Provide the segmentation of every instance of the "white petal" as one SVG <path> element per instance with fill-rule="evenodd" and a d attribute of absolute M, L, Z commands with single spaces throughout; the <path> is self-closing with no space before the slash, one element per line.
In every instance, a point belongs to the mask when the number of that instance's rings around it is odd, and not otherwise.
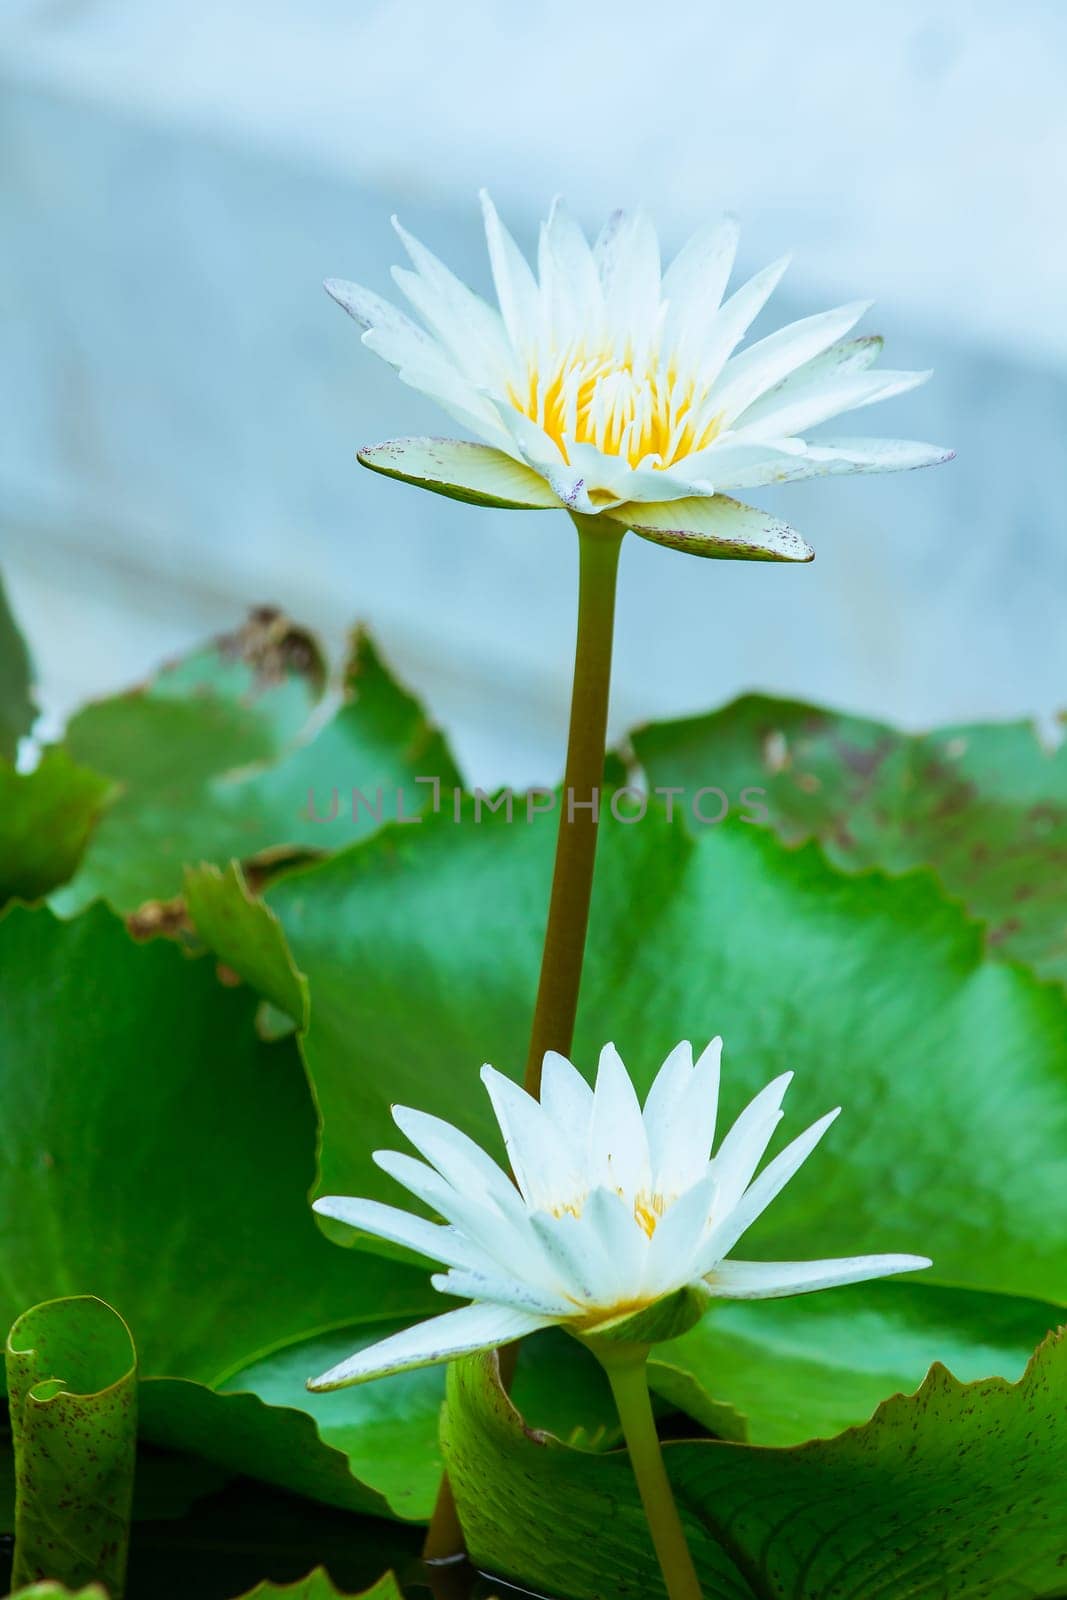
<path fill-rule="evenodd" d="M 432 399 L 460 425 L 506 453 L 515 455 L 515 447 L 510 433 L 493 403 L 452 366 L 446 354 L 430 342 L 426 353 L 396 366 L 400 380 Z M 387 360 L 392 360 L 377 329 L 364 334 L 363 344 Z"/>
<path fill-rule="evenodd" d="M 705 473 L 718 491 L 748 489 L 830 475 L 887 472 L 912 469 L 942 463 L 953 458 L 955 451 L 923 442 L 872 438 L 806 440 L 791 438 L 741 443 L 734 433 L 678 464 L 680 469 Z"/>
<path fill-rule="evenodd" d="M 701 1274 L 692 1270 L 699 1259 L 699 1250 L 707 1234 L 716 1194 L 715 1178 L 710 1173 L 685 1192 L 665 1213 L 653 1233 L 648 1250 L 643 1290 L 648 1296 L 658 1296 L 683 1286 Z"/>
<path fill-rule="evenodd" d="M 650 1187 L 651 1177 L 648 1146 L 639 1102 L 631 1078 L 613 1044 L 608 1044 L 601 1051 L 594 1091 L 594 1100 L 588 1138 L 588 1173 L 590 1183 L 633 1195 Z"/>
<path fill-rule="evenodd" d="M 710 1271 L 715 1262 L 726 1256 L 740 1237 L 773 1201 L 807 1158 L 841 1111 L 836 1107 L 795 1139 L 771 1162 L 748 1188 L 734 1207 L 713 1229 L 706 1243 L 702 1264 L 702 1271 Z"/>
<path fill-rule="evenodd" d="M 661 1066 L 647 1094 L 642 1113 L 648 1145 L 653 1185 L 657 1184 L 660 1175 L 668 1165 L 674 1128 L 674 1111 L 692 1075 L 693 1069 L 692 1047 L 690 1041 L 682 1041 L 672 1049 Z"/>
<path fill-rule="evenodd" d="M 908 372 L 876 370 L 869 372 L 851 372 L 769 403 L 756 414 L 755 407 L 734 419 L 734 430 L 740 439 L 747 440 L 800 434 L 832 417 L 906 392 L 927 381 L 932 372 Z"/>
<path fill-rule="evenodd" d="M 677 254 L 663 277 L 662 293 L 669 306 L 663 335 L 666 349 L 678 350 L 698 339 L 702 344 L 712 318 L 720 305 L 735 260 L 739 231 L 736 217 L 726 217 L 695 233 Z"/>
<path fill-rule="evenodd" d="M 315 1392 L 334 1389 L 403 1371 L 427 1366 L 479 1351 L 493 1349 L 552 1324 L 553 1319 L 509 1308 L 486 1304 L 476 1304 L 457 1309 L 409 1328 L 355 1354 L 308 1383 L 308 1388 Z"/>
<path fill-rule="evenodd" d="M 567 1213 L 557 1216 L 544 1212 L 533 1212 L 531 1216 L 531 1225 L 547 1257 L 557 1274 L 563 1292 L 580 1305 L 599 1306 L 612 1303 L 617 1289 L 619 1276 L 617 1265 L 605 1249 L 601 1234 L 589 1225 L 584 1214 L 580 1218 Z"/>
<path fill-rule="evenodd" d="M 461 1231 L 466 1241 L 480 1249 L 498 1265 L 518 1272 L 531 1280 L 544 1281 L 545 1267 L 527 1222 L 525 1208 L 516 1192 L 513 1211 L 505 1216 L 497 1204 L 488 1204 L 455 1189 L 433 1169 L 402 1152 L 376 1151 L 373 1156 L 375 1163 Z"/>
<path fill-rule="evenodd" d="M 471 1267 L 482 1264 L 482 1253 L 475 1250 L 451 1227 L 445 1227 L 373 1200 L 338 1196 L 322 1196 L 313 1203 L 313 1209 L 319 1214 L 333 1218 L 364 1232 L 411 1249 L 434 1260 L 452 1266 Z"/>
<path fill-rule="evenodd" d="M 512 1211 L 515 1194 L 514 1186 L 506 1174 L 481 1147 L 454 1126 L 440 1118 L 407 1107 L 393 1106 L 393 1120 L 418 1151 L 431 1163 L 446 1181 L 472 1199 L 490 1201 L 506 1212 Z"/>
<path fill-rule="evenodd" d="M 486 1063 L 481 1074 L 499 1124 L 515 1180 L 529 1206 L 550 1210 L 574 1196 L 581 1184 L 581 1175 L 574 1170 L 569 1151 L 561 1146 L 554 1133 L 552 1121 L 537 1101 L 509 1078 Z"/>
<path fill-rule="evenodd" d="M 415 275 L 395 268 L 394 278 L 444 347 L 450 351 L 462 371 L 472 378 L 499 380 L 509 374 L 513 365 L 513 355 L 500 313 L 467 287 L 438 257 L 404 229 L 395 216 L 392 222 L 416 269 Z"/>
<path fill-rule="evenodd" d="M 723 1214 L 732 1210 L 750 1181 L 782 1117 L 781 1104 L 794 1075 L 787 1071 L 767 1085 L 744 1109 L 726 1135 L 711 1165 L 719 1185 L 719 1205 Z"/>
<path fill-rule="evenodd" d="M 786 376 L 835 344 L 861 318 L 872 302 L 855 303 L 799 320 L 774 332 L 731 359 L 726 365 L 716 386 L 712 408 L 723 414 L 727 423 Z"/>
<path fill-rule="evenodd" d="M 553 203 L 548 221 L 542 227 L 539 244 L 539 273 L 543 311 L 547 327 L 552 330 L 561 347 L 590 334 L 601 325 L 604 313 L 603 295 L 592 251 L 580 226 L 570 215 L 562 201 L 557 198 Z"/>
<path fill-rule="evenodd" d="M 764 269 L 738 289 L 722 307 L 714 319 L 703 348 L 692 352 L 691 359 L 698 363 L 704 383 L 710 384 L 717 378 L 724 364 L 766 303 L 787 267 L 790 258 L 786 255 Z"/>
<path fill-rule="evenodd" d="M 717 1037 L 702 1053 L 676 1105 L 668 1142 L 653 1172 L 652 1185 L 657 1192 L 678 1194 L 699 1181 L 707 1171 L 715 1135 L 720 1077 L 721 1039 Z"/>
<path fill-rule="evenodd" d="M 564 462 L 562 454 L 556 441 L 535 422 L 513 406 L 501 404 L 499 414 L 502 424 L 509 432 L 511 449 L 516 450 L 528 465 L 547 479 L 551 468 L 556 467 L 565 472 L 571 471 Z"/>
<path fill-rule="evenodd" d="M 543 1059 L 540 1098 L 541 1106 L 554 1125 L 560 1137 L 565 1139 L 579 1157 L 584 1156 L 593 1106 L 593 1091 L 576 1067 L 564 1056 L 554 1051 L 547 1051 Z"/>
<path fill-rule="evenodd" d="M 822 390 L 830 380 L 869 369 L 880 355 L 884 342 L 880 335 L 866 335 L 837 343 L 797 368 L 749 407 L 747 417 L 755 422 L 787 399 L 791 402 L 817 390 Z"/>
<path fill-rule="evenodd" d="M 931 1259 L 922 1256 L 888 1254 L 799 1262 L 751 1262 L 731 1260 L 722 1262 L 705 1280 L 716 1296 L 733 1299 L 760 1299 L 784 1297 L 926 1268 L 932 1265 Z"/>
<path fill-rule="evenodd" d="M 636 362 L 641 363 L 658 329 L 661 295 L 659 246 L 656 231 L 649 218 L 642 212 L 616 212 L 609 220 L 597 241 L 594 252 L 603 292 L 608 326 L 625 331 L 634 346 Z"/>
<path fill-rule="evenodd" d="M 636 1220 L 631 1205 L 614 1191 L 598 1187 L 588 1197 L 579 1222 L 581 1227 L 591 1229 L 596 1237 L 605 1260 L 610 1264 L 611 1290 L 602 1302 L 604 1306 L 624 1305 L 635 1300 L 641 1291 L 649 1241 Z"/>
<path fill-rule="evenodd" d="M 811 471 L 790 473 L 790 477 L 859 473 L 876 473 L 915 469 L 945 462 L 954 458 L 956 453 L 953 449 L 918 441 L 875 438 L 851 438 L 829 439 L 820 437 L 807 445 L 805 456 L 797 465 L 810 464 Z"/>
<path fill-rule="evenodd" d="M 578 1309 L 573 1302 L 558 1295 L 550 1295 L 505 1273 L 490 1273 L 461 1269 L 433 1275 L 431 1281 L 434 1287 L 441 1292 L 461 1298 L 508 1306 L 556 1319 L 574 1316 Z"/>
<path fill-rule="evenodd" d="M 357 323 L 364 331 L 377 330 L 383 335 L 382 352 L 384 358 L 398 365 L 436 347 L 430 336 L 401 311 L 380 296 L 358 284 L 339 279 L 327 279 L 324 284 L 326 291 Z"/>
<path fill-rule="evenodd" d="M 523 351 L 535 339 L 539 314 L 539 296 L 537 284 L 531 268 L 509 232 L 502 223 L 487 192 L 483 189 L 480 194 L 492 274 L 503 319 L 515 351 Z"/>

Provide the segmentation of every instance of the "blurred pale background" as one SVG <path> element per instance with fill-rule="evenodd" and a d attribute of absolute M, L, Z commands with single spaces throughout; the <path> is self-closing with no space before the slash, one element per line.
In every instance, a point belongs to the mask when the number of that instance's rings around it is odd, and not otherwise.
<path fill-rule="evenodd" d="M 858 428 L 955 444 L 960 459 L 932 472 L 794 486 L 769 501 L 817 546 L 818 561 L 804 570 L 694 561 L 630 540 L 624 553 L 614 725 L 708 706 L 748 686 L 807 696 L 916 725 L 982 716 L 1051 715 L 1067 701 L 1067 550 L 1061 509 L 1067 470 L 1067 321 L 1064 317 L 1067 7 L 1060 3 L 766 3 L 756 8 L 683 0 L 671 4 L 400 0 L 6 0 L 0 9 L 0 565 L 30 633 L 50 713 L 143 675 L 153 661 L 234 620 L 246 601 L 276 600 L 335 639 L 356 615 L 370 620 L 396 664 L 449 726 L 472 777 L 482 782 L 542 780 L 558 770 L 573 619 L 574 548 L 565 517 L 479 512 L 370 476 L 353 462 L 358 443 L 452 426 L 373 358 L 318 285 L 325 275 L 353 276 L 386 293 L 398 247 L 387 221 L 393 209 L 479 289 L 488 283 L 474 191 L 485 182 L 525 244 L 553 193 L 563 191 L 590 228 L 617 204 L 647 204 L 672 249 L 697 222 L 728 207 L 742 215 L 744 271 L 792 247 L 795 263 L 759 327 L 859 296 L 878 299 L 862 327 L 888 335 L 888 364 L 937 368 L 928 388 L 867 412 Z"/>

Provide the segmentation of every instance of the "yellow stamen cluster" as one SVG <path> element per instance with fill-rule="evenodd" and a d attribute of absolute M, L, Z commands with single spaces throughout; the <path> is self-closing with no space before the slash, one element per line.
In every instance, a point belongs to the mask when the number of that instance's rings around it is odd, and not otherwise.
<path fill-rule="evenodd" d="M 569 465 L 568 445 L 591 444 L 603 453 L 624 458 L 630 467 L 665 468 L 711 444 L 719 431 L 722 416 L 710 413 L 706 389 L 692 377 L 682 378 L 653 359 L 638 363 L 631 353 L 620 357 L 614 350 L 589 355 L 584 349 L 570 350 L 562 358 L 530 364 L 524 384 L 509 389 L 511 403 L 552 437 Z"/>
<path fill-rule="evenodd" d="M 633 1212 L 635 1221 L 647 1237 L 651 1238 L 658 1223 L 662 1218 L 667 1208 L 667 1199 L 662 1193 L 649 1194 L 643 1191 L 633 1198 Z M 562 1203 L 553 1208 L 552 1214 L 557 1217 L 570 1215 L 577 1219 L 581 1217 L 585 1201 L 585 1196 L 578 1199 Z M 621 1188 L 616 1191 L 623 1200 L 627 1199 L 625 1192 Z"/>

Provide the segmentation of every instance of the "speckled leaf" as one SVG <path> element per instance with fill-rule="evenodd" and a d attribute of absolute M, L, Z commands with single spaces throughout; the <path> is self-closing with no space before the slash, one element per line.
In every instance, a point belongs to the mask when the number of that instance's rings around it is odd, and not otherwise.
<path fill-rule="evenodd" d="M 994 1379 L 965 1386 L 939 1365 L 914 1396 L 889 1399 L 868 1424 L 835 1437 L 782 1451 L 704 1441 L 668 1444 L 665 1457 L 707 1600 L 830 1600 L 849 1596 L 901 1600 L 937 1595 L 940 1600 L 1008 1600 L 1061 1594 L 1067 1549 L 1067 1343 L 1062 1336 L 1045 1342 L 1016 1386 Z M 492 1572 L 577 1600 L 653 1599 L 664 1594 L 625 1455 L 591 1458 L 528 1430 L 497 1384 L 493 1357 L 476 1357 L 452 1367 L 444 1434 L 447 1462 L 473 1558 Z"/>
<path fill-rule="evenodd" d="M 26 1305 L 72 1290 L 100 1292 L 124 1316 L 137 1342 L 142 1374 L 192 1379 L 214 1387 L 270 1350 L 334 1325 L 379 1323 L 425 1314 L 438 1300 L 423 1271 L 335 1249 L 320 1236 L 307 1204 L 316 1132 L 313 1108 L 293 1043 L 264 1046 L 253 1030 L 254 995 L 219 985 L 209 961 L 190 961 L 169 942 L 135 945 L 116 916 L 100 906 L 65 924 L 46 911 L 11 910 L 0 924 L 0 1304 L 9 1321 Z M 160 1427 L 158 1443 L 183 1445 L 253 1474 L 272 1457 L 262 1433 L 247 1425 L 248 1409 L 207 1398 L 202 1438 L 176 1439 Z M 303 1389 L 295 1383 L 286 1410 L 256 1421 L 275 1431 L 270 1450 L 302 1477 L 335 1471 L 302 1407 Z M 374 1487 L 357 1484 L 351 1494 L 366 1511 L 389 1509 Z"/>
<path fill-rule="evenodd" d="M 814 552 L 793 528 L 766 512 L 719 494 L 650 504 L 636 502 L 611 509 L 603 515 L 621 523 L 647 541 L 705 558 L 804 563 L 814 560 Z"/>
<path fill-rule="evenodd" d="M 23 1313 L 12 1326 L 6 1345 L 6 1369 L 16 1473 L 15 1539 L 12 1587 L 48 1578 L 76 1587 L 97 1580 L 118 1600 L 124 1588 L 137 1435 L 137 1359 L 127 1327 L 111 1308 L 93 1297 L 50 1300 Z"/>
<path fill-rule="evenodd" d="M 260 613 L 242 630 L 166 670 L 142 690 L 85 708 L 71 721 L 66 742 L 72 755 L 122 784 L 123 793 L 100 822 L 77 875 L 52 901 L 66 915 L 99 896 L 126 912 L 181 895 L 185 865 L 254 860 L 268 867 L 293 856 L 326 851 L 374 831 L 382 819 L 397 816 L 397 791 L 406 815 L 427 804 L 431 790 L 414 782 L 421 775 L 455 782 L 455 769 L 441 737 L 427 722 L 419 705 L 390 677 L 365 633 L 356 635 L 342 699 L 334 715 L 320 729 L 314 719 L 323 687 L 322 664 L 312 639 L 281 616 Z"/>
<path fill-rule="evenodd" d="M 987 923 L 986 941 L 991 953 L 1026 962 L 1042 975 L 1067 983 L 1067 918 L 1063 891 L 1067 880 L 1067 743 L 1050 749 L 1029 723 L 961 725 L 912 736 L 876 722 L 799 703 L 751 694 L 709 715 L 645 727 L 633 735 L 633 747 L 652 785 L 718 786 L 736 799 L 747 785 L 763 790 L 770 826 L 791 846 L 816 837 L 834 863 L 850 873 L 873 866 L 898 874 L 920 865 L 933 866 L 949 892 Z"/>
<path fill-rule="evenodd" d="M 35 771 L 23 774 L 0 762 L 0 904 L 13 897 L 29 901 L 43 897 L 73 875 L 94 824 L 113 789 L 110 781 L 73 762 L 66 750 L 47 749 Z"/>
<path fill-rule="evenodd" d="M 31 687 L 32 674 L 28 651 L 11 610 L 2 581 L 0 581 L 0 760 L 13 760 L 19 739 L 30 731 L 36 714 Z"/>
<path fill-rule="evenodd" d="M 879 1323 L 878 1345 L 828 1332 L 817 1320 L 746 1322 L 737 1307 L 722 1310 L 723 1345 L 737 1354 L 717 1372 L 713 1353 L 694 1352 L 694 1370 L 717 1401 L 737 1404 L 758 1438 L 784 1401 L 781 1387 L 761 1405 L 741 1351 L 789 1350 L 792 1383 L 784 1413 L 793 1438 L 869 1417 L 881 1380 L 915 1386 L 943 1346 L 969 1377 L 1001 1364 L 1012 1372 L 1067 1299 L 1060 1198 L 1067 1182 L 1067 999 L 1026 973 L 986 959 L 979 933 L 929 876 L 850 878 L 832 871 L 815 847 L 790 852 L 763 829 L 724 826 L 696 837 L 652 809 L 640 826 L 604 825 L 575 1055 L 588 1073 L 604 1040 L 612 1036 L 642 1089 L 677 1038 L 726 1037 L 723 1122 L 784 1068 L 796 1069 L 782 1141 L 839 1102 L 846 1110 L 812 1161 L 753 1230 L 745 1249 L 771 1260 L 904 1249 L 934 1256 L 906 1305 L 891 1284 L 844 1290 L 841 1301 Z M 371 1150 L 403 1145 L 390 1118 L 390 1101 L 412 1104 L 451 1119 L 500 1155 L 494 1121 L 476 1072 L 483 1059 L 519 1074 L 536 975 L 554 827 L 469 816 L 459 826 L 446 814 L 417 829 L 397 830 L 289 876 L 267 891 L 313 999 L 305 1053 L 323 1120 L 320 1189 L 400 1202 L 402 1194 L 370 1159 Z M 1029 1302 L 999 1316 L 1006 1295 Z M 984 1330 L 973 1312 L 995 1313 Z M 707 1338 L 721 1325 L 713 1310 Z"/>
<path fill-rule="evenodd" d="M 359 449 L 358 461 L 372 471 L 470 504 L 519 510 L 562 509 L 561 501 L 539 474 L 497 449 L 481 443 L 434 437 L 403 437 Z"/>
<path fill-rule="evenodd" d="M 279 1585 L 267 1582 L 259 1584 L 245 1596 L 242 1600 L 344 1600 L 343 1591 L 336 1588 L 326 1570 L 320 1567 L 293 1583 Z M 393 1575 L 389 1573 L 353 1600 L 403 1600 L 402 1594 Z"/>

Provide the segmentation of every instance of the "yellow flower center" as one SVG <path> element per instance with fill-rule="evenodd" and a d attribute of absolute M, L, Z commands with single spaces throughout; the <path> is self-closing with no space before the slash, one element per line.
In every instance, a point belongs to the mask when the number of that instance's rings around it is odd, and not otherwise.
<path fill-rule="evenodd" d="M 524 385 L 509 388 L 510 401 L 553 439 L 570 465 L 569 444 L 591 444 L 605 454 L 624 458 L 632 469 L 643 463 L 661 470 L 708 446 L 720 431 L 721 414 L 709 415 L 705 406 L 706 390 L 691 377 L 683 379 L 654 359 L 637 364 L 631 354 L 621 358 L 614 350 L 592 354 L 580 347 L 546 363 L 531 361 Z"/>
<path fill-rule="evenodd" d="M 654 1234 L 657 1224 L 664 1214 L 666 1207 L 665 1197 L 658 1193 L 650 1195 L 642 1193 L 634 1198 L 633 1207 L 635 1220 L 649 1238 Z"/>
<path fill-rule="evenodd" d="M 635 1222 L 650 1239 L 667 1208 L 667 1198 L 661 1193 L 649 1194 L 643 1191 L 633 1198 L 633 1213 Z M 585 1195 L 574 1200 L 561 1203 L 552 1208 L 552 1215 L 558 1218 L 569 1214 L 576 1219 L 581 1217 L 585 1202 Z M 619 1188 L 615 1191 L 624 1202 L 628 1197 L 623 1189 Z"/>

